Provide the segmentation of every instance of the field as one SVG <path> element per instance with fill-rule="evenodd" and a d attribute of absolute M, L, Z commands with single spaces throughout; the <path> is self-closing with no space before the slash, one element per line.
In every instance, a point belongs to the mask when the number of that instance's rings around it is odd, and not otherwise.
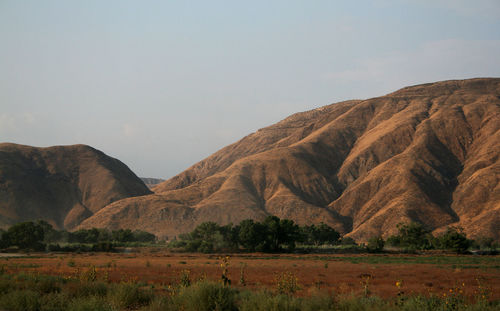
<path fill-rule="evenodd" d="M 467 297 L 474 297 L 486 290 L 490 300 L 500 300 L 500 256 L 447 255 L 443 254 L 410 255 L 382 254 L 343 255 L 251 254 L 230 254 L 225 265 L 221 257 L 226 259 L 226 255 L 174 253 L 159 249 L 142 249 L 138 252 L 63 254 L 32 254 L 19 257 L 4 254 L 0 258 L 0 265 L 4 274 L 27 273 L 31 274 L 52 275 L 77 278 L 95 268 L 97 278 L 112 282 L 135 282 L 152 287 L 158 293 L 165 292 L 182 282 L 204 279 L 220 281 L 224 266 L 228 267 L 226 276 L 231 280 L 231 287 L 251 289 L 266 289 L 276 291 L 278 278 L 288 274 L 298 284 L 295 296 L 309 296 L 320 291 L 338 295 L 373 295 L 387 299 L 394 298 L 403 291 L 405 295 L 430 295 L 441 296 L 456 291 Z"/>

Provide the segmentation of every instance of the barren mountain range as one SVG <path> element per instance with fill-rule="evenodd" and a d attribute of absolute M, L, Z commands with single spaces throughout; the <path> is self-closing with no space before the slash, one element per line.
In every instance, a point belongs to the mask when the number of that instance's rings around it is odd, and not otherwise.
<path fill-rule="evenodd" d="M 70 217 L 69 225 L 84 219 L 77 228 L 102 227 L 139 229 L 170 237 L 190 231 L 201 222 L 237 223 L 246 218 L 261 219 L 269 215 L 291 219 L 301 224 L 325 222 L 343 233 L 363 242 L 375 234 L 386 236 L 395 232 L 398 222 L 419 221 L 437 233 L 452 225 L 462 226 L 470 237 L 490 236 L 500 240 L 500 78 L 487 78 L 438 82 L 408 87 L 382 97 L 341 102 L 293 115 L 271 126 L 264 128 L 217 152 L 178 175 L 156 186 L 153 194 L 147 194 L 147 189 L 121 192 L 123 198 L 106 196 L 107 191 L 99 192 L 99 202 L 112 203 L 102 208 L 102 204 L 80 217 Z M 110 188 L 107 183 L 98 179 L 92 189 Z M 0 192 L 0 203 L 4 202 L 5 193 Z M 65 217 L 60 217 L 59 224 L 66 225 Z M 6 169 L 2 162 L 0 173 Z M 67 205 L 65 214 L 72 209 Z M 29 187 L 21 183 L 17 187 Z M 91 198 L 93 193 L 83 197 Z"/>
<path fill-rule="evenodd" d="M 0 145 L 0 226 L 5 227 L 22 221 L 38 219 L 44 219 L 57 228 L 72 229 L 82 221 L 110 203 L 127 197 L 150 194 L 151 193 L 141 180 L 123 163 L 89 146 L 80 145 L 39 148 L 14 144 L 4 143 Z"/>
<path fill-rule="evenodd" d="M 394 232 L 398 222 L 418 221 L 438 232 L 450 225 L 462 226 L 470 236 L 490 236 L 500 239 L 500 79 L 473 79 L 457 81 L 446 81 L 408 87 L 382 97 L 336 103 L 310 111 L 295 114 L 274 125 L 262 129 L 221 150 L 154 188 L 155 194 L 121 200 L 108 205 L 83 222 L 81 227 L 129 227 L 151 231 L 157 234 L 170 236 L 189 231 L 202 222 L 237 223 L 246 218 L 262 219 L 269 214 L 291 219 L 301 224 L 324 222 L 355 239 L 366 240 L 372 236 L 381 234 L 385 236 Z"/>

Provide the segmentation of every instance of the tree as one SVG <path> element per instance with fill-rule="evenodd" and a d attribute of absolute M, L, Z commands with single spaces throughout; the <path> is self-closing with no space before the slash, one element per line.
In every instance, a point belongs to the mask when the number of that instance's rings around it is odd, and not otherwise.
<path fill-rule="evenodd" d="M 332 228 L 324 223 L 320 223 L 318 226 L 313 224 L 308 226 L 307 225 L 302 227 L 301 228 L 302 239 L 305 244 L 310 245 L 316 245 L 316 246 L 324 244 L 338 244 L 340 236 L 340 234 Z"/>
<path fill-rule="evenodd" d="M 378 236 L 377 237 L 373 237 L 368 240 L 367 249 L 370 252 L 380 252 L 383 250 L 385 242 L 384 241 L 382 237 Z"/>
<path fill-rule="evenodd" d="M 281 246 L 285 244 L 289 251 L 295 249 L 295 242 L 299 240 L 300 234 L 299 227 L 292 220 L 284 219 L 280 220 L 277 216 L 269 216 L 264 220 L 263 224 L 266 228 L 265 251 L 277 251 L 281 250 Z"/>
<path fill-rule="evenodd" d="M 442 248 L 446 249 L 451 250 L 457 253 L 465 253 L 470 246 L 472 242 L 467 238 L 465 233 L 461 227 L 455 227 L 451 226 L 453 227 L 448 227 L 446 232 L 439 238 L 440 243 Z"/>
<path fill-rule="evenodd" d="M 22 249 L 31 249 L 40 250 L 44 248 L 44 244 L 42 242 L 44 239 L 44 232 L 43 227 L 31 221 L 19 223 L 9 228 L 2 236 L 3 243 L 7 246 L 16 246 Z"/>
<path fill-rule="evenodd" d="M 429 230 L 425 228 L 422 224 L 414 222 L 408 223 L 400 223 L 397 225 L 398 231 L 398 235 L 390 236 L 387 240 L 387 244 L 406 248 L 411 249 L 428 249 L 432 247 L 432 242 L 431 244 L 432 236 Z"/>
<path fill-rule="evenodd" d="M 132 242 L 133 240 L 133 234 L 131 230 L 129 229 L 118 229 L 120 230 L 115 230 L 111 232 L 111 236 L 113 241 L 120 242 Z"/>
<path fill-rule="evenodd" d="M 250 251 L 254 251 L 256 250 L 260 251 L 264 250 L 265 240 L 267 235 L 266 228 L 263 224 L 256 222 L 251 219 L 247 219 L 240 222 L 240 223 L 236 230 L 238 231 L 238 241 L 241 246 Z"/>
<path fill-rule="evenodd" d="M 133 233 L 133 240 L 136 242 L 153 242 L 156 240 L 156 236 L 154 234 L 144 231 L 139 230 L 135 230 Z"/>
<path fill-rule="evenodd" d="M 285 245 L 288 251 L 291 251 L 295 249 L 296 243 L 300 238 L 300 231 L 299 226 L 295 224 L 292 220 L 286 219 L 281 219 L 279 223 L 280 228 L 279 243 L 280 243 L 278 247 L 282 244 Z"/>

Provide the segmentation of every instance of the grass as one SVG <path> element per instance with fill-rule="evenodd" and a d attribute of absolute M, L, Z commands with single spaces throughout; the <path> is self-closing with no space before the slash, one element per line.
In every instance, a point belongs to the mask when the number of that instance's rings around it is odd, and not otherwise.
<path fill-rule="evenodd" d="M 384 299 L 368 295 L 362 297 L 351 295 L 347 296 L 337 295 L 318 289 L 306 297 L 296 297 L 293 290 L 280 290 L 281 283 L 277 283 L 275 290 L 254 291 L 228 286 L 218 282 L 205 280 L 183 285 L 179 284 L 155 291 L 145 284 L 132 282 L 110 283 L 98 280 L 92 281 L 75 278 L 67 278 L 26 273 L 6 274 L 0 276 L 0 310 L 69 310 L 74 311 L 97 310 L 140 310 L 144 311 L 169 310 L 226 310 L 230 311 L 263 310 L 312 310 L 332 310 L 339 311 L 362 310 L 468 310 L 500 310 L 500 301 L 490 301 L 480 295 L 468 300 L 457 291 L 445 297 L 433 295 L 427 296 L 398 296 L 391 299 Z M 287 284 L 295 281 L 281 278 Z"/>
<path fill-rule="evenodd" d="M 452 268 L 477 269 L 481 268 L 498 269 L 500 268 L 500 257 L 496 256 L 495 257 L 466 255 L 462 256 L 414 256 L 371 255 L 369 256 L 296 256 L 282 256 L 246 257 L 246 259 L 255 260 L 271 260 L 275 259 L 286 260 L 310 260 L 347 262 L 355 264 L 387 264 L 391 265 L 396 264 L 407 264 L 411 265 L 418 264 L 426 264 L 439 265 L 443 267 L 448 265 Z"/>

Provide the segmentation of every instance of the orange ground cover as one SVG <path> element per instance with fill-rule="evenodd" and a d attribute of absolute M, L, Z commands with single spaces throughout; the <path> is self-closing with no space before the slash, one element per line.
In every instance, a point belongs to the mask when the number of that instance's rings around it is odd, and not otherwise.
<path fill-rule="evenodd" d="M 478 289 L 478 281 L 490 289 L 492 299 L 500 299 L 500 268 L 494 263 L 488 266 L 462 268 L 444 264 L 417 264 L 353 263 L 346 261 L 346 257 L 375 256 L 401 256 L 402 261 L 415 255 L 280 255 L 258 254 L 231 254 L 229 262 L 229 276 L 233 286 L 240 286 L 242 268 L 246 287 L 254 289 L 265 288 L 274 290 L 278 273 L 291 272 L 297 277 L 300 288 L 298 295 L 308 295 L 318 290 L 341 294 L 362 294 L 368 278 L 368 290 L 373 294 L 386 298 L 396 296 L 398 292 L 396 281 L 402 281 L 401 290 L 408 294 L 431 294 L 441 295 L 449 292 L 450 288 L 459 287 L 468 296 L 473 296 Z M 21 271 L 55 275 L 74 276 L 89 269 L 90 265 L 96 266 L 99 278 L 105 277 L 114 282 L 135 280 L 156 285 L 160 290 L 164 286 L 178 284 L 182 271 L 189 270 L 192 281 L 202 278 L 220 280 L 222 272 L 220 255 L 174 253 L 163 251 L 142 250 L 136 253 L 41 254 L 32 254 L 33 258 L 0 257 L 0 263 L 9 274 Z"/>

